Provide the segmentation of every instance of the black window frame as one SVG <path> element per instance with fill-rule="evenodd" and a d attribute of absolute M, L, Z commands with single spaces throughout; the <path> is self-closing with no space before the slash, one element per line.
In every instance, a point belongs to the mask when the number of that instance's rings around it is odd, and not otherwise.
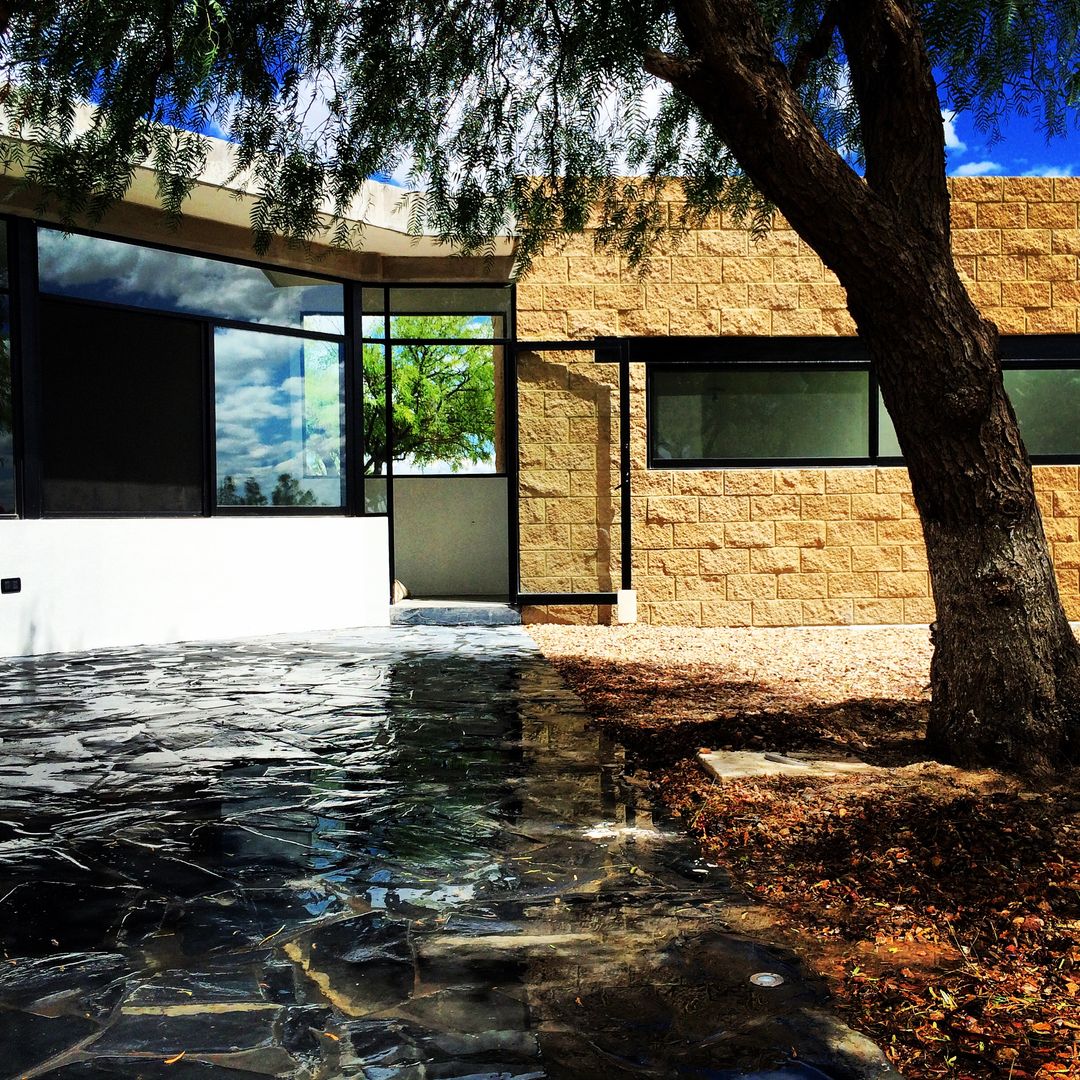
<path fill-rule="evenodd" d="M 361 468 L 356 467 L 363 459 L 359 369 L 364 344 L 383 344 L 388 356 L 394 345 L 414 342 L 442 343 L 442 339 L 390 339 L 391 289 L 430 290 L 505 290 L 507 307 L 497 311 L 478 310 L 467 314 L 498 316 L 506 319 L 502 335 L 479 339 L 448 339 L 445 344 L 503 347 L 503 379 L 508 378 L 516 330 L 516 284 L 511 281 L 429 282 L 374 281 L 339 277 L 302 266 L 287 266 L 190 249 L 157 241 L 135 239 L 97 230 L 68 228 L 31 218 L 0 216 L 9 229 L 9 252 L 26 249 L 27 259 L 10 256 L 9 290 L 12 295 L 12 345 L 15 412 L 16 513 L 3 518 L 138 518 L 354 516 L 359 517 L 388 517 L 393 509 L 389 498 L 385 511 L 367 512 Z M 41 437 L 41 392 L 37 334 L 40 299 L 184 319 L 202 324 L 204 378 L 201 423 L 204 442 L 204 488 L 201 512 L 181 511 L 136 512 L 132 511 L 69 512 L 47 511 L 43 508 L 39 455 L 32 443 Z M 345 411 L 343 439 L 345 473 L 344 502 L 339 506 L 217 506 L 214 332 L 219 328 L 335 342 L 343 347 Z M 261 270 L 290 273 L 343 287 L 343 333 L 338 335 L 272 323 L 262 323 L 65 295 L 40 288 L 36 236 L 40 228 Z M 363 338 L 363 318 L 381 314 L 385 337 Z M 382 313 L 363 311 L 364 293 L 376 291 L 381 295 Z M 507 477 L 512 473 L 504 470 L 481 475 Z M 393 477 L 392 458 L 384 478 Z M 506 432 L 508 447 L 513 438 Z"/>
<path fill-rule="evenodd" d="M 691 470 L 756 468 L 905 467 L 904 457 L 877 453 L 880 435 L 878 419 L 879 385 L 864 344 L 856 338 L 816 338 L 794 337 L 752 338 L 712 338 L 628 339 L 628 360 L 646 364 L 646 424 L 647 466 L 649 470 Z M 800 458 L 786 457 L 684 459 L 661 458 L 654 455 L 655 392 L 654 373 L 675 370 L 701 372 L 720 370 L 759 371 L 803 371 L 825 370 L 866 371 L 868 380 L 867 455 L 863 457 Z M 1002 370 L 1080 370 L 1080 334 L 1012 335 L 1000 337 Z M 1080 452 L 1073 454 L 1029 454 L 1032 465 L 1080 464 Z"/>

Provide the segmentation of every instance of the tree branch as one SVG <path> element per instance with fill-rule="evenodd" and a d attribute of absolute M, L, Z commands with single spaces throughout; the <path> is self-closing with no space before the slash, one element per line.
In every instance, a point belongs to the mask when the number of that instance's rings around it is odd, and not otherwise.
<path fill-rule="evenodd" d="M 936 84 L 923 41 L 915 0 L 839 0 L 838 26 L 848 59 L 852 89 L 859 107 L 868 184 L 920 230 L 928 226 L 949 231 L 948 197 L 945 179 L 944 132 Z"/>
<path fill-rule="evenodd" d="M 832 149 L 803 107 L 786 68 L 776 54 L 755 0 L 673 0 L 676 19 L 691 56 L 687 58 L 649 51 L 643 59 L 646 69 L 687 93 L 756 186 L 775 205 L 836 273 L 846 266 L 848 279 L 854 278 L 863 252 L 879 243 L 891 250 L 896 239 L 890 221 L 861 177 Z"/>
<path fill-rule="evenodd" d="M 820 60 L 826 56 L 837 28 L 839 4 L 837 0 L 830 0 L 823 14 L 820 24 L 812 37 L 801 46 L 792 63 L 789 76 L 793 88 L 798 89 L 804 82 L 809 72 L 810 65 L 816 60 Z"/>
<path fill-rule="evenodd" d="M 692 58 L 681 57 L 655 49 L 649 49 L 644 52 L 643 65 L 647 72 L 675 86 L 680 86 L 694 75 L 700 62 Z"/>

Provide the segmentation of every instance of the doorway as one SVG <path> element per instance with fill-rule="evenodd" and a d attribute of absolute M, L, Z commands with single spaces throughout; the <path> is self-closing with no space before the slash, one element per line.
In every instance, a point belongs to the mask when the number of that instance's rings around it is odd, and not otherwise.
<path fill-rule="evenodd" d="M 511 338 L 512 290 L 510 286 L 439 285 L 363 289 L 361 438 L 366 512 L 389 514 L 392 540 L 392 577 L 411 599 L 510 599 L 509 509 L 510 497 L 507 452 L 507 348 Z"/>

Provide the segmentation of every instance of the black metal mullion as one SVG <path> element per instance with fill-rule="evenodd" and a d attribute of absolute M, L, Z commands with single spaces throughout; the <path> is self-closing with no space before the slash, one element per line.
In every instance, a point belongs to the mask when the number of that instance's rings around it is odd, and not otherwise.
<path fill-rule="evenodd" d="M 345 491 L 346 513 L 350 515 L 362 515 L 367 512 L 363 489 L 363 464 L 365 449 L 362 418 L 363 414 L 363 347 L 359 342 L 362 313 L 361 288 L 353 283 L 345 283 L 345 364 L 343 385 L 344 399 L 344 447 L 341 456 L 342 465 L 345 470 Z"/>
<path fill-rule="evenodd" d="M 383 288 L 384 356 L 384 401 L 386 459 L 385 463 L 386 475 L 386 501 L 388 536 L 389 576 L 390 597 L 392 603 L 394 583 L 396 577 L 395 558 L 395 539 L 393 465 L 393 349 L 391 338 L 390 286 Z"/>
<path fill-rule="evenodd" d="M 216 366 L 214 326 L 209 322 L 203 322 L 203 355 L 202 359 L 203 399 L 202 421 L 204 454 L 203 511 L 204 516 L 212 516 L 217 509 L 216 428 Z"/>

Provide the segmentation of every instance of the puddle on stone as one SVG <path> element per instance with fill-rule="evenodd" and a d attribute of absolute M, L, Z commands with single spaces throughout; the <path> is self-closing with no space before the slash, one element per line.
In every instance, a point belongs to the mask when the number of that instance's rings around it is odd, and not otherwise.
<path fill-rule="evenodd" d="M 724 931 L 724 885 L 677 832 L 657 824 L 639 789 L 623 782 L 623 752 L 589 727 L 579 704 L 519 629 L 399 628 L 208 646 L 172 646 L 10 662 L 0 671 L 0 1035 L 7 1054 L 2 1076 L 354 1077 L 377 1080 L 579 1077 L 811 1078 L 843 1075 L 815 1016 L 822 996 L 790 960 Z M 764 990 L 748 980 L 760 970 L 782 974 L 783 985 Z"/>

